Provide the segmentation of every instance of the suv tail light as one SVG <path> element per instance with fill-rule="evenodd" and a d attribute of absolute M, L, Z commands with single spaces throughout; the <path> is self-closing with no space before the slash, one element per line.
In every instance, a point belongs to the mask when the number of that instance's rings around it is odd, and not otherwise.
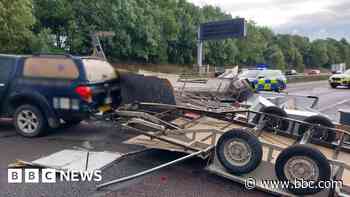
<path fill-rule="evenodd" d="M 84 101 L 91 103 L 92 101 L 92 96 L 93 96 L 91 88 L 86 86 L 80 86 L 76 88 L 75 91 Z"/>

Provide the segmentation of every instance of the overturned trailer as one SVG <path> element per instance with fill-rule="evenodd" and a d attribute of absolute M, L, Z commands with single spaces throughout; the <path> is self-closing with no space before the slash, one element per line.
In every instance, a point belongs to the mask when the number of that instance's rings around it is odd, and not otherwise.
<path fill-rule="evenodd" d="M 209 87 L 209 90 L 204 88 L 198 89 L 197 90 L 182 88 L 177 94 L 178 104 L 190 107 L 198 107 L 204 110 L 220 112 L 221 111 L 227 111 L 242 108 L 264 113 L 298 120 L 327 127 L 335 128 L 338 123 L 333 122 L 330 117 L 317 111 L 316 108 L 318 104 L 319 98 L 315 96 L 296 95 L 285 93 L 263 92 L 255 93 L 247 80 L 229 79 L 223 79 L 218 81 L 209 83 L 209 80 L 203 87 Z M 314 140 L 331 142 L 337 139 L 336 133 L 325 129 L 314 133 L 312 137 Z M 281 130 L 288 130 L 288 122 L 277 119 L 270 118 L 269 123 L 270 127 L 277 127 Z M 305 131 L 305 127 L 299 129 L 301 137 Z M 257 118 L 250 120 L 256 123 Z M 213 83 L 217 85 L 213 89 Z M 187 87 L 185 83 L 183 87 Z"/>
<path fill-rule="evenodd" d="M 214 112 L 193 108 L 170 105 L 147 103 L 138 103 L 140 104 L 127 105 L 114 112 L 99 118 L 117 121 L 126 128 L 138 132 L 140 135 L 127 141 L 126 143 L 141 145 L 152 148 L 181 152 L 189 154 L 184 157 L 143 172 L 99 185 L 98 190 L 113 184 L 119 184 L 147 174 L 190 158 L 198 156 L 209 161 L 206 169 L 213 173 L 240 183 L 245 183 L 252 179 L 256 180 L 256 188 L 276 194 L 289 196 L 298 195 L 318 195 L 326 196 L 344 195 L 350 185 L 350 168 L 348 164 L 350 160 L 350 148 L 344 142 L 350 132 L 344 128 L 325 128 L 321 126 L 293 119 L 247 110 L 236 110 L 221 112 Z M 333 142 L 317 141 L 311 141 L 311 135 L 319 129 L 328 129 L 339 134 L 339 139 Z M 267 129 L 268 121 L 267 117 L 288 121 L 289 125 L 288 130 L 281 131 L 278 127 Z M 343 185 L 335 185 L 330 190 L 319 187 L 319 183 L 326 181 L 342 181 Z M 264 184 L 262 180 L 276 180 L 288 182 L 287 186 L 272 187 Z M 303 180 L 310 181 L 310 187 L 298 188 L 293 184 L 296 180 Z M 302 126 L 307 127 L 307 131 L 300 137 L 298 130 Z M 254 117 L 259 117 L 256 123 L 249 120 Z"/>

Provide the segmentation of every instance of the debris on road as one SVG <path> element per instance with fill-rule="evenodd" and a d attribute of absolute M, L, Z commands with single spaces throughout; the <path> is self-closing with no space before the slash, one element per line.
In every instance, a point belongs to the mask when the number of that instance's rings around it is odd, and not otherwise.
<path fill-rule="evenodd" d="M 95 152 L 76 150 L 72 150 L 66 149 L 68 150 L 63 150 L 44 157 L 38 159 L 30 162 L 18 160 L 13 164 L 8 165 L 10 168 L 15 167 L 20 168 L 28 166 L 33 167 L 46 168 L 50 168 L 58 170 L 71 171 L 75 170 L 78 171 L 89 171 L 100 170 L 106 168 L 110 164 L 123 156 L 121 153 L 113 152 Z"/>

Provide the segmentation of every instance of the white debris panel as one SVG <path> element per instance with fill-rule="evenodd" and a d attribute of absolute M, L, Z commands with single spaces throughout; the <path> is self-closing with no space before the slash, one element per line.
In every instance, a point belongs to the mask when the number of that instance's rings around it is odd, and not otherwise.
<path fill-rule="evenodd" d="M 81 171 L 91 171 L 103 169 L 105 167 L 122 156 L 122 153 L 112 152 L 92 152 L 76 150 L 64 150 L 57 152 L 48 156 L 41 158 L 31 162 L 30 163 L 34 165 L 43 166 L 61 170 L 74 171 L 72 170 Z"/>

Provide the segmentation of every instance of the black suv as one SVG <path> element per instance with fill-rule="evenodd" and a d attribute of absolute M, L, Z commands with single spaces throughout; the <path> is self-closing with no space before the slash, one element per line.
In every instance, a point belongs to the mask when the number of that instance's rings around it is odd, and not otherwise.
<path fill-rule="evenodd" d="M 58 128 L 61 124 L 70 125 L 77 124 L 84 119 L 89 117 L 90 113 L 106 112 L 116 108 L 121 102 L 121 93 L 118 74 L 112 66 L 107 62 L 100 59 L 88 57 L 80 57 L 68 55 L 44 55 L 39 55 L 26 56 L 8 55 L 0 55 L 0 117 L 13 117 L 15 127 L 17 132 L 22 135 L 28 137 L 34 137 L 42 135 L 50 128 Z"/>

